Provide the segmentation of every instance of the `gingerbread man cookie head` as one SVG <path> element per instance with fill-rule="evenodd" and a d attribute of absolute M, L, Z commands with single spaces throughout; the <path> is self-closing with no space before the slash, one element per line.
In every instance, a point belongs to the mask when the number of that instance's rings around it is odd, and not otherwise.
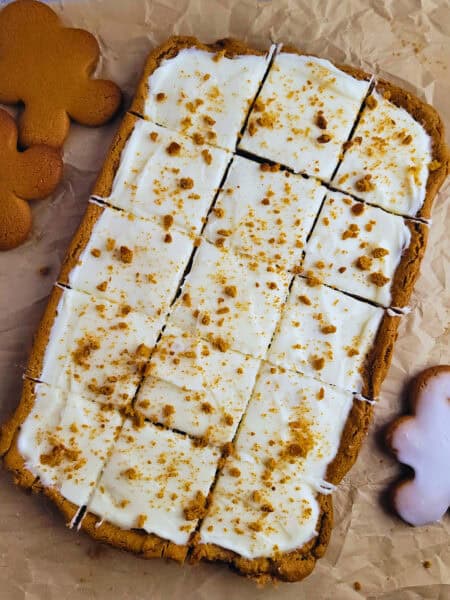
<path fill-rule="evenodd" d="M 32 221 L 30 208 L 27 201 L 44 198 L 54 190 L 61 178 L 63 170 L 63 165 L 60 153 L 56 149 L 42 145 L 36 145 L 23 152 L 17 152 L 17 139 L 18 135 L 15 120 L 5 111 L 0 109 L 0 250 L 9 250 L 23 242 L 29 234 Z"/>
<path fill-rule="evenodd" d="M 99 58 L 99 49 L 96 39 L 89 33 L 79 29 L 64 28 L 57 16 L 48 6 L 34 0 L 18 0 L 0 11 L 0 102 L 9 103 L 23 102 L 24 108 L 19 125 L 19 142 L 24 147 L 42 143 L 56 147 L 62 146 L 69 130 L 70 118 L 84 125 L 97 126 L 106 123 L 119 108 L 121 97 L 120 89 L 112 81 L 94 80 L 90 78 Z"/>
<path fill-rule="evenodd" d="M 399 515 L 407 522 L 416 526 L 427 524 L 442 518 L 450 506 L 450 366 L 441 366 L 428 369 L 419 375 L 413 384 L 412 397 L 414 415 L 402 417 L 393 423 L 388 432 L 388 443 L 400 462 L 414 468 L 414 478 L 401 482 L 395 487 L 393 497 L 394 505 Z"/>

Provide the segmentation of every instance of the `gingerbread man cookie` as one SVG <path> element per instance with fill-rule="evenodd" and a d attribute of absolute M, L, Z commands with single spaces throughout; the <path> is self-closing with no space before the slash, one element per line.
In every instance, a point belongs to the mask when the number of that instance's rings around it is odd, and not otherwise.
<path fill-rule="evenodd" d="M 450 505 L 450 365 L 431 367 L 424 371 L 414 380 L 412 388 L 412 403 L 413 415 L 399 418 L 390 427 L 387 434 L 387 441 L 399 461 L 413 468 L 415 473 L 413 479 L 399 482 L 394 489 L 393 500 L 395 508 L 402 519 L 414 526 L 423 525 L 438 520 L 443 517 Z"/>
<path fill-rule="evenodd" d="M 37 200 L 45 197 L 53 191 L 61 179 L 63 168 L 62 160 L 59 151 L 46 145 L 36 145 L 23 152 L 17 152 L 17 140 L 18 134 L 15 120 L 5 111 L 0 109 L 0 250 L 8 250 L 14 248 L 25 240 L 29 233 L 32 221 L 31 212 L 27 200 Z"/>
<path fill-rule="evenodd" d="M 111 81 L 90 79 L 99 58 L 99 46 L 94 36 L 83 30 L 64 27 L 55 13 L 48 6 L 34 0 L 19 0 L 6 6 L 0 13 L 0 102 L 9 104 L 23 102 L 25 106 L 19 122 L 19 143 L 25 147 L 42 143 L 57 147 L 61 146 L 69 132 L 70 118 L 84 125 L 93 126 L 102 125 L 112 118 L 119 107 L 121 99 L 120 89 Z"/>

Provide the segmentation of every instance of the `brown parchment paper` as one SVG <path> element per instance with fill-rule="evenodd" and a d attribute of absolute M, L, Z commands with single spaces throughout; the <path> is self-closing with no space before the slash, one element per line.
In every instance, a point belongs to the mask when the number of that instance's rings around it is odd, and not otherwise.
<path fill-rule="evenodd" d="M 381 443 L 383 427 L 402 410 L 404 386 L 411 376 L 427 366 L 450 361 L 449 341 L 450 277 L 449 255 L 450 189 L 448 182 L 435 204 L 430 239 L 422 270 L 411 304 L 412 312 L 403 318 L 393 364 L 383 387 L 374 422 L 357 464 L 334 495 L 335 527 L 330 547 L 312 575 L 303 582 L 261 589 L 220 566 L 208 564 L 184 568 L 161 561 L 146 561 L 99 544 L 64 527 L 63 519 L 44 498 L 32 498 L 15 488 L 8 474 L 0 469 L 0 600 L 152 599 L 248 600 L 252 599 L 309 600 L 372 598 L 403 600 L 450 598 L 450 514 L 439 524 L 415 529 L 406 525 L 382 506 L 383 492 L 400 471 Z M 228 36 L 243 38 L 254 46 L 267 47 L 271 40 L 291 43 L 313 53 L 373 71 L 415 92 L 438 109 L 450 128 L 450 6 L 448 0 L 172 0 L 64 0 L 52 3 L 67 25 L 89 29 L 99 40 L 103 56 L 98 72 L 122 85 L 128 105 L 148 51 L 172 33 L 193 34 L 206 41 Z M 89 190 L 100 168 L 118 120 L 104 128 L 91 130 L 74 125 L 64 149 L 65 177 L 54 197 L 35 204 L 33 234 L 24 246 L 0 255 L 0 422 L 10 414 L 18 402 L 22 375 L 32 337 L 70 239 L 86 207 Z M 45 277 L 38 270 L 49 266 L 50 272 Z M 432 561 L 429 570 L 422 567 L 425 560 Z M 356 580 L 361 584 L 361 591 L 353 590 Z"/>

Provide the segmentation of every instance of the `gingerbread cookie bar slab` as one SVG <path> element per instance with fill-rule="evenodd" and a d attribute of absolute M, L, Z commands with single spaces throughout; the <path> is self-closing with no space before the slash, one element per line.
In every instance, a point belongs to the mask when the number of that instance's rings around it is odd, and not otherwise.
<path fill-rule="evenodd" d="M 101 466 L 78 521 L 94 537 L 145 556 L 221 560 L 232 564 L 240 573 L 260 579 L 298 580 L 307 575 L 324 551 L 333 525 L 330 493 L 356 459 L 373 410 L 358 392 L 374 399 L 388 367 L 399 318 L 372 304 L 405 305 L 425 242 L 420 224 L 346 197 L 351 218 L 367 219 L 355 228 L 346 213 L 335 227 L 338 247 L 348 239 L 359 245 L 344 253 L 351 280 L 363 287 L 352 294 L 371 299 L 373 304 L 348 296 L 348 289 L 319 276 L 332 260 L 331 234 L 321 234 L 328 199 L 320 212 L 328 182 L 336 169 L 369 88 L 367 75 L 291 51 L 279 54 L 271 72 L 268 57 L 233 41 L 205 46 L 193 39 L 175 38 L 151 54 L 132 110 L 143 116 L 126 115 L 96 185 L 92 204 L 71 248 L 59 280 L 70 288 L 53 293 L 27 371 L 63 394 L 73 393 L 100 408 L 106 404 L 127 419 Z M 390 277 L 389 296 L 371 297 L 357 275 L 368 265 L 367 257 L 387 267 L 371 284 Z M 250 110 L 245 141 L 274 136 L 271 148 L 282 154 L 266 156 L 267 147 L 250 151 L 262 159 L 231 155 Z M 263 94 L 284 57 L 292 73 L 302 64 L 297 79 L 283 75 L 277 100 Z M 314 258 L 306 280 L 299 276 L 303 253 Z M 317 238 L 331 250 L 322 258 L 311 253 Z M 271 120 L 273 105 L 285 99 L 280 122 Z M 8 431 L 9 440 L 24 419 L 18 417 Z M 308 176 L 294 175 L 273 162 L 277 161 Z M 282 137 L 291 126 L 295 142 Z M 382 214 L 378 230 L 371 211 Z M 308 103 L 300 112 L 302 96 Z"/>
<path fill-rule="evenodd" d="M 113 142 L 112 148 L 93 191 L 93 195 L 116 207 L 143 218 L 157 217 L 169 227 L 173 224 L 186 232 L 196 234 L 200 232 L 205 218 L 224 175 L 231 156 L 228 152 L 205 144 L 197 144 L 188 137 L 130 115 L 126 115 L 120 129 Z"/>
<path fill-rule="evenodd" d="M 327 60 L 282 51 L 275 58 L 252 110 L 239 148 L 260 157 L 280 163 L 296 171 L 326 180 L 330 180 L 338 164 L 343 145 L 347 141 L 369 87 L 369 79 L 359 79 L 339 69 Z"/>
<path fill-rule="evenodd" d="M 236 40 L 225 40 L 209 45 L 203 44 L 193 37 L 174 36 L 150 54 L 131 110 L 149 120 L 194 138 L 197 143 L 204 141 L 230 151 L 234 150 L 249 109 L 256 95 L 270 62 L 271 54 L 257 51 Z"/>
<path fill-rule="evenodd" d="M 406 306 L 414 285 L 425 249 L 428 232 L 428 226 L 423 223 L 408 220 L 375 207 L 363 204 L 338 192 L 329 192 L 305 250 L 304 272 L 313 274 L 322 281 L 337 288 L 386 307 L 392 306 L 401 307 Z"/>

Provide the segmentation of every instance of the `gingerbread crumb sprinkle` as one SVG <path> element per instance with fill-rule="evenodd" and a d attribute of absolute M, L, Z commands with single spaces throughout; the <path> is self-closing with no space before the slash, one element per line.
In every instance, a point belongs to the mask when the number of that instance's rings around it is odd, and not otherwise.
<path fill-rule="evenodd" d="M 380 272 L 372 272 L 369 276 L 369 278 L 370 282 L 375 284 L 378 287 L 382 287 L 386 285 L 390 280 L 390 278 L 385 276 Z"/>
<path fill-rule="evenodd" d="M 316 357 L 312 359 L 311 363 L 313 368 L 318 371 L 323 369 L 325 365 L 325 359 L 322 357 Z"/>
<path fill-rule="evenodd" d="M 227 296 L 235 298 L 237 295 L 237 287 L 234 285 L 227 285 L 229 286 L 225 286 L 224 291 Z"/>
<path fill-rule="evenodd" d="M 144 527 L 145 523 L 147 520 L 147 516 L 143 514 L 139 514 L 136 521 L 136 526 L 138 529 L 142 529 Z"/>
<path fill-rule="evenodd" d="M 372 264 L 372 258 L 364 255 L 359 257 L 358 258 L 355 262 L 356 267 L 361 270 L 368 270 L 371 268 Z"/>
<path fill-rule="evenodd" d="M 172 215 L 168 214 L 163 216 L 163 228 L 167 231 L 171 228 L 174 222 L 174 218 Z"/>
<path fill-rule="evenodd" d="M 327 129 L 327 121 L 323 114 L 323 111 L 318 111 L 314 122 L 317 127 L 323 130 Z"/>
<path fill-rule="evenodd" d="M 194 186 L 194 182 L 192 178 L 188 177 L 186 178 L 181 178 L 179 184 L 182 189 L 192 189 Z"/>
<path fill-rule="evenodd" d="M 205 149 L 203 149 L 201 153 L 203 159 L 207 165 L 210 165 L 212 162 L 212 156 L 209 150 Z"/>
<path fill-rule="evenodd" d="M 304 304 L 307 305 L 311 305 L 312 303 L 310 299 L 305 295 L 301 295 L 297 298 Z"/>
<path fill-rule="evenodd" d="M 156 94 L 156 99 L 158 102 L 162 102 L 166 100 L 167 97 L 165 93 L 161 92 L 160 92 Z"/>
<path fill-rule="evenodd" d="M 330 142 L 332 138 L 330 134 L 322 134 L 317 138 L 317 142 L 321 144 L 329 143 Z"/>
<path fill-rule="evenodd" d="M 366 104 L 368 108 L 373 109 L 377 107 L 378 103 L 375 97 L 371 95 L 366 100 Z"/>
<path fill-rule="evenodd" d="M 321 327 L 321 332 L 325 334 L 331 334 L 336 332 L 337 330 L 335 326 L 333 325 L 326 325 Z"/>
<path fill-rule="evenodd" d="M 181 145 L 176 142 L 172 142 L 168 145 L 170 146 L 167 146 L 166 151 L 169 155 L 179 155 L 181 150 Z"/>
<path fill-rule="evenodd" d="M 370 174 L 366 174 L 366 175 L 355 182 L 355 187 L 358 191 L 363 192 L 367 192 L 372 191 L 376 188 L 375 187 L 371 180 L 372 179 L 372 175 Z"/>
<path fill-rule="evenodd" d="M 365 209 L 365 208 L 364 204 L 359 202 L 360 203 L 353 204 L 351 208 L 351 212 L 356 216 L 362 215 Z"/>
<path fill-rule="evenodd" d="M 132 263 L 133 257 L 133 251 L 127 247 L 125 246 L 120 246 L 120 260 L 124 263 L 128 264 Z"/>
<path fill-rule="evenodd" d="M 203 517 L 206 511 L 206 503 L 207 499 L 201 491 L 197 491 L 195 496 L 184 510 L 184 516 L 187 521 L 192 521 L 197 520 Z"/>
<path fill-rule="evenodd" d="M 377 259 L 382 258 L 387 255 L 389 254 L 389 250 L 386 249 L 381 247 L 376 247 L 378 248 L 374 248 L 371 253 L 373 257 Z"/>
<path fill-rule="evenodd" d="M 355 581 L 353 585 L 354 590 L 356 591 L 360 591 L 362 588 L 361 583 L 357 581 Z"/>

